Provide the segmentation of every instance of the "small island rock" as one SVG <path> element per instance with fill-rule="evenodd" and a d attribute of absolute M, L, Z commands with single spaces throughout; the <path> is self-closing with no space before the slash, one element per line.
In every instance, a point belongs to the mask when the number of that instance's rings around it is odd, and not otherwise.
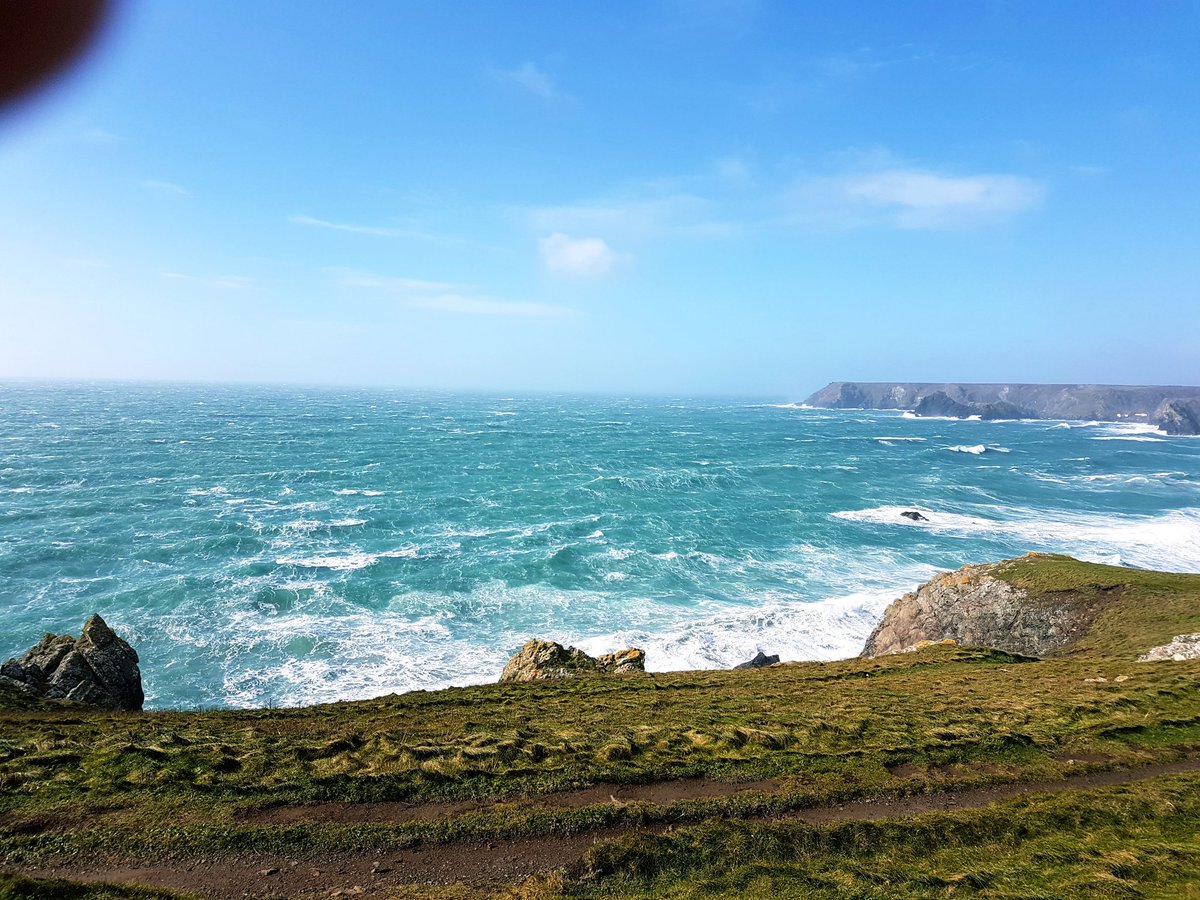
<path fill-rule="evenodd" d="M 507 663 L 500 678 L 500 682 L 524 682 L 540 680 L 569 678 L 584 675 L 620 675 L 644 672 L 645 651 L 635 648 L 630 648 L 594 658 L 575 647 L 567 647 L 552 641 L 530 640 Z"/>
<path fill-rule="evenodd" d="M 99 615 L 94 615 L 86 621 L 80 637 L 48 634 L 19 659 L 10 659 L 0 666 L 0 684 L 38 698 L 66 700 L 101 709 L 137 711 L 142 709 L 144 698 L 136 650 L 113 632 Z"/>
<path fill-rule="evenodd" d="M 900 516 L 915 522 L 922 521 L 928 521 L 930 520 L 918 511 L 901 511 Z"/>

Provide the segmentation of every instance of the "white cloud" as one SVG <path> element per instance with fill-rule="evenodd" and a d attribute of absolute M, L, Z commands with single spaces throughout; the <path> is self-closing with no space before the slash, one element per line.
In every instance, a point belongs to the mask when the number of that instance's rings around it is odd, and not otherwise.
<path fill-rule="evenodd" d="M 515 85 L 536 96 L 548 101 L 555 100 L 570 99 L 559 90 L 552 77 L 533 63 L 527 61 L 510 70 L 495 70 L 494 75 L 502 80 Z"/>
<path fill-rule="evenodd" d="M 457 284 L 400 277 L 387 277 L 355 272 L 343 272 L 342 283 L 349 287 L 382 288 L 406 293 L 419 292 L 452 292 L 462 289 Z M 336 273 L 340 270 L 331 270 Z"/>
<path fill-rule="evenodd" d="M 243 276 L 230 275 L 210 277 L 206 276 L 197 276 L 175 272 L 162 272 L 161 277 L 172 280 L 191 282 L 222 290 L 241 290 L 251 286 L 251 279 Z"/>
<path fill-rule="evenodd" d="M 847 177 L 842 183 L 846 198 L 853 203 L 882 210 L 891 217 L 893 224 L 901 228 L 924 229 L 954 228 L 997 221 L 1039 206 L 1045 191 L 1040 183 L 1026 177 L 998 174 L 948 176 L 922 169 L 891 169 L 882 171 Z"/>
<path fill-rule="evenodd" d="M 142 186 L 147 189 L 166 194 L 171 194 L 179 196 L 185 196 L 191 194 L 186 188 L 176 183 L 166 181 L 149 179 L 141 182 Z"/>
<path fill-rule="evenodd" d="M 726 157 L 718 160 L 715 166 L 716 173 L 721 182 L 733 187 L 742 188 L 749 186 L 752 180 L 751 170 L 747 163 L 737 157 Z"/>
<path fill-rule="evenodd" d="M 442 312 L 477 315 L 535 317 L 560 317 L 572 313 L 567 307 L 524 301 L 506 301 L 483 296 L 456 294 L 436 294 L 427 296 L 420 296 L 409 299 L 406 305 L 415 308 L 429 309 Z"/>
<path fill-rule="evenodd" d="M 403 277 L 379 276 L 363 273 L 348 273 L 343 276 L 342 284 L 351 287 L 382 290 L 393 295 L 406 307 L 454 314 L 527 317 L 559 317 L 573 314 L 570 308 L 534 302 L 503 300 L 484 295 L 470 293 L 460 286 L 449 283 Z"/>
<path fill-rule="evenodd" d="M 711 205 L 708 200 L 689 193 L 679 192 L 658 195 L 653 188 L 648 188 L 648 197 L 619 198 L 607 201 L 538 208 L 528 211 L 529 224 L 536 230 L 546 232 L 586 232 L 626 240 L 677 235 L 702 237 L 728 234 L 733 228 L 727 223 L 710 218 Z"/>
<path fill-rule="evenodd" d="M 589 278 L 602 277 L 613 270 L 620 258 L 602 238 L 573 238 L 560 232 L 543 238 L 538 242 L 540 256 L 547 271 L 556 274 Z"/>
<path fill-rule="evenodd" d="M 428 236 L 419 232 L 392 228 L 333 222 L 305 215 L 293 215 L 288 220 L 294 224 L 364 235 L 394 238 L 423 238 Z"/>

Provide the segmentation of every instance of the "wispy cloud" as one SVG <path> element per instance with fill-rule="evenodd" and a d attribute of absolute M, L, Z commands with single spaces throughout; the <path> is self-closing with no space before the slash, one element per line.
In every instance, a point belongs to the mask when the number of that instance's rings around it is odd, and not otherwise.
<path fill-rule="evenodd" d="M 504 300 L 472 292 L 464 286 L 450 283 L 404 277 L 384 276 L 341 270 L 340 275 L 341 284 L 349 287 L 381 290 L 393 296 L 405 307 L 453 314 L 522 317 L 560 317 L 570 315 L 574 312 L 566 307 L 535 302 Z"/>
<path fill-rule="evenodd" d="M 896 168 L 844 177 L 840 185 L 848 203 L 881 212 L 894 226 L 907 229 L 936 229 L 966 227 L 998 221 L 1035 208 L 1042 202 L 1045 191 L 1041 183 L 1029 178 L 1004 174 L 949 175 L 923 169 Z"/>
<path fill-rule="evenodd" d="M 340 274 L 342 283 L 348 287 L 377 288 L 409 293 L 418 292 L 460 291 L 462 286 L 453 283 L 432 281 L 402 277 L 380 276 L 345 270 L 329 270 L 334 274 Z"/>
<path fill-rule="evenodd" d="M 664 194 L 654 185 L 646 187 L 644 196 L 623 196 L 608 200 L 536 208 L 525 211 L 530 225 L 539 232 L 588 233 L 600 235 L 607 239 L 624 240 L 681 235 L 701 237 L 727 234 L 731 228 L 730 224 L 712 217 L 712 202 L 695 194 L 677 191 Z"/>
<path fill-rule="evenodd" d="M 409 239 L 430 239 L 430 235 L 417 230 L 334 222 L 306 215 L 294 215 L 289 217 L 288 221 L 294 224 L 368 236 Z"/>
<path fill-rule="evenodd" d="M 110 145 L 118 143 L 121 139 L 119 135 L 101 128 L 91 128 L 82 133 L 82 140 L 88 143 L 99 145 Z"/>
<path fill-rule="evenodd" d="M 411 297 L 406 304 L 411 307 L 434 310 L 441 312 L 474 315 L 531 317 L 560 317 L 569 315 L 573 312 L 565 307 L 537 302 L 500 300 L 480 295 L 446 294 Z"/>
<path fill-rule="evenodd" d="M 185 196 L 191 194 L 188 189 L 176 183 L 168 181 L 151 179 L 141 181 L 142 187 L 159 193 L 180 196 Z"/>
<path fill-rule="evenodd" d="M 620 261 L 620 256 L 601 238 L 573 238 L 560 232 L 540 239 L 538 243 L 539 251 L 544 267 L 551 273 L 575 277 L 592 278 L 602 277 L 610 273 Z"/>
<path fill-rule="evenodd" d="M 244 290 L 252 285 L 252 280 L 244 276 L 230 275 L 212 277 L 208 276 L 199 276 L 176 272 L 162 272 L 161 277 L 171 280 L 189 282 L 221 290 Z"/>
<path fill-rule="evenodd" d="M 514 85 L 535 96 L 547 101 L 572 99 L 560 90 L 552 76 L 532 62 L 526 61 L 512 69 L 491 69 L 492 75 L 501 81 Z"/>

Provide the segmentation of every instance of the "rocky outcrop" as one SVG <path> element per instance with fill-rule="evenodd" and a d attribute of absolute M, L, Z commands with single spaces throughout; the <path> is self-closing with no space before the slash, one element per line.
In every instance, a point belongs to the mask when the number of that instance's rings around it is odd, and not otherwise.
<path fill-rule="evenodd" d="M 593 675 L 621 675 L 644 672 L 645 653 L 642 649 L 630 648 L 593 658 L 577 648 L 564 646 L 552 641 L 530 640 L 507 663 L 500 678 L 500 682 L 523 682 Z"/>
<path fill-rule="evenodd" d="M 1175 435 L 1200 435 L 1200 401 L 1190 403 L 1182 400 L 1173 400 L 1162 403 L 1153 416 L 1153 422 L 1159 429 L 1168 434 Z"/>
<path fill-rule="evenodd" d="M 1200 434 L 1200 386 L 1154 386 L 972 383 L 856 382 L 833 382 L 810 396 L 805 403 L 816 407 L 850 409 L 895 409 L 912 411 L 916 414 L 961 417 L 978 415 L 982 418 L 1043 418 L 1072 420 L 1137 421 L 1156 425 L 1171 434 Z"/>
<path fill-rule="evenodd" d="M 759 650 L 754 658 L 746 662 L 733 666 L 737 670 L 761 668 L 776 664 L 780 662 L 780 656 L 776 654 L 772 655 L 765 654 Z"/>
<path fill-rule="evenodd" d="M 1169 643 L 1151 649 L 1139 657 L 1138 661 L 1142 662 L 1172 660 L 1177 661 L 1200 659 L 1200 633 L 1176 635 Z"/>
<path fill-rule="evenodd" d="M 102 709 L 117 710 L 141 710 L 144 700 L 137 653 L 130 645 L 115 634 L 98 614 L 86 620 L 80 637 L 48 634 L 19 659 L 10 659 L 0 667 L 0 683 L 31 697 L 71 701 Z"/>
<path fill-rule="evenodd" d="M 904 651 L 928 641 L 937 642 L 949 639 L 963 645 L 993 648 L 1029 656 L 1047 656 L 1084 637 L 1103 605 L 1103 598 L 1093 601 L 1065 592 L 1035 597 L 995 576 L 1004 563 L 967 566 L 936 577 L 891 604 L 869 638 L 861 655 L 868 658 Z"/>
<path fill-rule="evenodd" d="M 915 415 L 925 417 L 938 417 L 967 418 L 976 416 L 984 420 L 1038 418 L 1032 412 L 1007 401 L 995 401 L 984 403 L 959 401 L 952 398 L 942 390 L 922 397 L 913 410 Z"/>

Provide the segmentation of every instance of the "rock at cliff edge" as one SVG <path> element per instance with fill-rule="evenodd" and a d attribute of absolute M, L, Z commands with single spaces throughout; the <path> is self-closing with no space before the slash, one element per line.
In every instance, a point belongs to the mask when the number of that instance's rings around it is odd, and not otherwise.
<path fill-rule="evenodd" d="M 630 648 L 594 658 L 577 648 L 565 646 L 552 641 L 530 640 L 507 663 L 500 678 L 500 682 L 522 682 L 568 678 L 590 675 L 622 675 L 644 672 L 645 653 L 642 649 Z"/>
<path fill-rule="evenodd" d="M 136 651 L 110 629 L 98 613 L 87 620 L 78 639 L 68 635 L 46 634 L 41 641 L 18 659 L 10 659 L 0 667 L 0 684 L 40 699 L 65 700 L 101 709 L 137 711 L 142 709 L 144 698 Z"/>

